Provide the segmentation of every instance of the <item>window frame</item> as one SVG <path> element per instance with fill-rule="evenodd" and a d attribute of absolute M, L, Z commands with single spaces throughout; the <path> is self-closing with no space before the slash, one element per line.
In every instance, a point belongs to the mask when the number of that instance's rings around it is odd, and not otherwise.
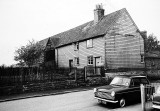
<path fill-rule="evenodd" d="M 93 46 L 93 39 L 88 39 L 86 42 L 86 47 L 88 48 L 92 48 Z"/>
<path fill-rule="evenodd" d="M 74 61 L 75 66 L 81 65 L 80 64 L 79 57 L 74 57 L 74 59 L 75 63 Z"/>
<path fill-rule="evenodd" d="M 140 60 L 141 58 L 140 62 L 143 63 L 144 63 L 144 54 L 141 54 L 140 57 L 141 57 Z"/>
<path fill-rule="evenodd" d="M 93 56 L 87 56 L 87 65 L 93 65 L 94 61 L 93 63 Z"/>
<path fill-rule="evenodd" d="M 79 49 L 79 43 L 77 42 L 75 43 L 74 44 L 74 51 L 80 50 Z"/>

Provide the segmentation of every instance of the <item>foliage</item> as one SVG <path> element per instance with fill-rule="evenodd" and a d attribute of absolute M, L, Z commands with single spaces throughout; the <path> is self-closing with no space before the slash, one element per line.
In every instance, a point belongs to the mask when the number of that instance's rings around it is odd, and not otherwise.
<path fill-rule="evenodd" d="M 40 44 L 39 43 L 34 41 L 33 39 L 32 41 L 28 41 L 30 42 L 25 46 L 21 46 L 19 49 L 18 48 L 15 52 L 14 60 L 19 62 L 18 64 L 22 66 L 29 66 L 29 67 L 35 64 L 40 63 L 42 62 L 41 58 L 43 54 L 43 51 L 44 47 Z"/>
<path fill-rule="evenodd" d="M 158 41 L 156 36 L 154 34 L 150 34 L 147 38 L 146 45 L 146 50 L 144 51 L 148 52 L 151 51 L 155 51 L 160 50 L 159 41 Z"/>
<path fill-rule="evenodd" d="M 2 64 L 1 66 L 0 64 L 0 68 L 3 68 L 8 67 L 4 64 Z"/>

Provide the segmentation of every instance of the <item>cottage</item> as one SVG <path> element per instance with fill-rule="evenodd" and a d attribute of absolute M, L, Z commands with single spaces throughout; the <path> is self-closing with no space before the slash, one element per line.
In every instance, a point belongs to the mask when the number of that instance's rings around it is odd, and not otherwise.
<path fill-rule="evenodd" d="M 45 59 L 46 64 L 50 65 L 53 67 L 62 67 L 73 68 L 71 67 L 83 68 L 87 66 L 102 67 L 106 70 L 130 68 L 144 68 L 145 64 L 144 63 L 144 40 L 140 33 L 140 31 L 136 25 L 126 9 L 124 8 L 115 12 L 111 13 L 107 15 L 104 15 L 104 8 L 100 5 L 96 5 L 96 9 L 94 11 L 94 20 L 83 24 L 79 26 L 69 30 L 50 37 L 45 39 L 39 42 L 46 46 Z"/>

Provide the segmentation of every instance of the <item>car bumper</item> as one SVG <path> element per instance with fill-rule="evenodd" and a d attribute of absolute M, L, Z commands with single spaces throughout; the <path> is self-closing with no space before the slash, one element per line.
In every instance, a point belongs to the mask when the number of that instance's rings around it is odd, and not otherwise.
<path fill-rule="evenodd" d="M 158 109 L 160 109 L 160 102 L 158 101 L 154 101 L 156 100 L 152 101 L 152 105 L 153 103 L 152 107 Z"/>
<path fill-rule="evenodd" d="M 157 105 L 153 104 L 152 108 L 160 109 L 160 105 Z"/>
<path fill-rule="evenodd" d="M 117 103 L 118 101 L 113 100 L 109 100 L 96 97 L 94 98 L 99 100 L 108 102 L 113 103 Z"/>

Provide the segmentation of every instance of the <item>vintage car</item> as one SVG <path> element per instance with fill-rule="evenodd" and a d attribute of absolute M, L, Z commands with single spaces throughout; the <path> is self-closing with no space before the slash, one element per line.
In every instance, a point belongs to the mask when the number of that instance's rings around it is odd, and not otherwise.
<path fill-rule="evenodd" d="M 153 99 L 152 102 L 153 106 L 152 107 L 156 109 L 160 109 L 160 86 L 159 86 L 153 95 Z"/>
<path fill-rule="evenodd" d="M 114 77 L 110 84 L 108 85 L 95 88 L 94 89 L 94 97 L 99 100 L 97 101 L 104 104 L 111 103 L 116 103 L 118 106 L 123 107 L 125 106 L 127 102 L 131 102 L 136 101 L 134 102 L 139 102 L 141 101 L 141 97 L 140 84 L 150 84 L 149 80 L 145 77 L 147 76 L 133 75 L 121 75 Z"/>

